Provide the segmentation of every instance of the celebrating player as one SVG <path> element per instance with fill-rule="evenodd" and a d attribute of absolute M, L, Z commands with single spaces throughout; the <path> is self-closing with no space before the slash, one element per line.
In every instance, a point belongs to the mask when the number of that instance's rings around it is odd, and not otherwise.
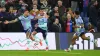
<path fill-rule="evenodd" d="M 29 40 L 29 38 L 32 40 L 36 40 L 34 38 L 30 38 L 30 37 L 32 30 L 31 20 L 35 18 L 34 17 L 30 15 L 28 10 L 25 10 L 23 14 L 24 15 L 22 15 L 14 20 L 10 21 L 6 21 L 4 22 L 5 24 L 14 23 L 20 20 L 22 25 L 24 29 L 25 34 L 26 32 L 26 36 Z"/>
<path fill-rule="evenodd" d="M 48 49 L 48 42 L 46 38 L 47 32 L 47 21 L 48 17 L 46 13 L 47 12 L 44 12 L 43 8 L 42 10 L 41 8 L 40 13 L 37 17 L 36 15 L 36 19 L 38 19 L 38 22 L 35 26 L 35 30 L 32 32 L 31 37 L 31 38 L 35 38 L 33 37 L 39 32 L 41 32 L 45 41 L 45 42 L 47 46 L 46 47 L 46 52 Z"/>
<path fill-rule="evenodd" d="M 79 36 L 80 37 L 84 40 L 89 40 L 93 42 L 93 40 L 90 40 L 90 36 L 86 37 L 85 34 L 84 24 L 82 18 L 81 19 L 80 15 L 79 11 L 75 11 L 74 15 L 75 13 L 75 20 L 76 24 L 75 27 L 75 32 L 76 32 L 73 36 L 73 38 L 72 38 L 70 47 L 64 51 L 71 51 L 71 48 L 72 50 L 74 43 L 75 45 L 76 38 L 77 40 Z M 96 43 L 95 40 L 94 43 Z"/>

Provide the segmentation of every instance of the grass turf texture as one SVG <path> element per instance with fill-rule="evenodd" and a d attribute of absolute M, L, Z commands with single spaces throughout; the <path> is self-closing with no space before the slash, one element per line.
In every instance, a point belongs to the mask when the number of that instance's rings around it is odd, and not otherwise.
<path fill-rule="evenodd" d="M 33 51 L 0 51 L 0 56 L 100 56 L 100 50 L 74 50 L 70 52 L 66 52 L 62 50 L 63 51 L 58 50 L 54 51 L 37 51 L 31 50 Z"/>

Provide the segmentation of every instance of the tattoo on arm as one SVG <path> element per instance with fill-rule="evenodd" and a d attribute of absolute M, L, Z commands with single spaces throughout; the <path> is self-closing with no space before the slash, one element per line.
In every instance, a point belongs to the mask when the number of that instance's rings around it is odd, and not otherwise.
<path fill-rule="evenodd" d="M 17 17 L 15 20 L 9 21 L 9 23 L 14 23 L 18 21 Z"/>

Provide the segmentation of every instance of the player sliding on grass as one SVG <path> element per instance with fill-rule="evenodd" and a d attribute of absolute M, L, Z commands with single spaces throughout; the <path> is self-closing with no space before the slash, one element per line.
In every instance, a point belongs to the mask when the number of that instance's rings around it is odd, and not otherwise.
<path fill-rule="evenodd" d="M 47 23 L 48 17 L 46 13 L 46 11 L 45 13 L 43 9 L 41 9 L 39 15 L 36 16 L 36 19 L 38 19 L 38 22 L 35 26 L 35 30 L 32 32 L 31 37 L 31 38 L 35 38 L 33 37 L 39 32 L 41 32 L 45 41 L 46 45 L 46 50 L 48 50 L 48 42 L 46 38 L 47 34 Z"/>
<path fill-rule="evenodd" d="M 85 30 L 83 21 L 81 17 L 80 18 L 80 14 L 79 11 L 75 11 L 74 16 L 75 14 L 75 20 L 76 24 L 75 25 L 75 32 L 76 32 L 73 36 L 72 40 L 71 41 L 70 47 L 64 51 L 71 51 L 71 48 L 72 50 L 74 43 L 75 45 L 76 38 L 77 40 L 80 36 L 83 40 L 89 40 L 93 42 L 93 40 L 90 39 L 90 36 L 86 37 L 85 34 Z M 95 43 L 96 42 L 94 42 L 94 43 Z"/>

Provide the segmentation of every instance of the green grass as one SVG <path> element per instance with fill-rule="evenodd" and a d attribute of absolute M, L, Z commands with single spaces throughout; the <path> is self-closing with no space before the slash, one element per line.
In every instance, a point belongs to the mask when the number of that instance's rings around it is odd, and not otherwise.
<path fill-rule="evenodd" d="M 61 50 L 53 51 L 36 51 L 32 50 L 34 51 L 0 51 L 0 56 L 100 56 L 100 50 L 74 50 L 70 52 L 60 51 Z"/>

